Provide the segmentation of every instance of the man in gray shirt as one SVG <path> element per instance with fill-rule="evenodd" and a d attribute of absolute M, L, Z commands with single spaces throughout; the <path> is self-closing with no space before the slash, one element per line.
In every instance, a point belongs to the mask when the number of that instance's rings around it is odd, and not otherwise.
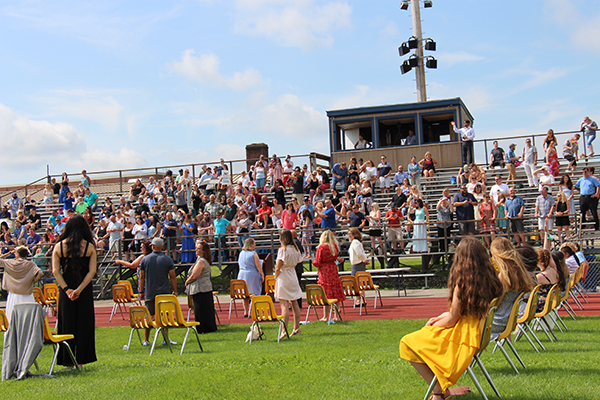
<path fill-rule="evenodd" d="M 164 241 L 160 238 L 154 238 L 152 241 L 152 248 L 153 252 L 143 258 L 140 264 L 140 276 L 139 280 L 140 294 L 145 298 L 145 304 L 152 316 L 155 316 L 155 296 L 162 294 L 169 294 L 172 292 L 176 297 L 177 293 L 177 282 L 173 260 L 162 252 Z M 149 339 L 150 329 L 145 329 L 145 338 L 144 347 L 149 345 Z M 177 344 L 172 341 L 171 344 Z"/>
<path fill-rule="evenodd" d="M 109 248 L 113 254 L 117 249 L 116 242 L 121 239 L 121 233 L 124 228 L 123 224 L 117 221 L 114 214 L 110 216 L 110 221 L 107 227 L 107 233 L 110 233 L 109 240 Z"/>
<path fill-rule="evenodd" d="M 577 163 L 578 151 L 578 141 L 580 138 L 580 136 L 577 132 L 572 138 L 568 138 L 565 142 L 563 146 L 563 158 L 569 162 L 569 164 L 566 171 L 568 172 L 571 170 L 575 173 Z"/>

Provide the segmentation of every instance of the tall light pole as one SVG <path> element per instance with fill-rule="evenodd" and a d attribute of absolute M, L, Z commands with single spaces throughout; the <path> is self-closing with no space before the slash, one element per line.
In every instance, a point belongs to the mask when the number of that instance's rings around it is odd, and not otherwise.
<path fill-rule="evenodd" d="M 401 67 L 402 74 L 408 72 L 413 68 L 415 68 L 418 102 L 427 102 L 425 74 L 425 65 L 429 68 L 437 68 L 437 60 L 431 56 L 425 56 L 424 53 L 423 39 L 421 26 L 420 7 L 419 0 L 410 0 L 412 21 L 413 35 L 408 41 L 403 43 L 399 49 L 400 57 L 410 52 L 410 49 L 415 49 L 414 55 L 404 62 Z M 425 49 L 432 50 L 436 50 L 435 41 L 426 38 L 427 42 Z M 409 4 L 408 0 L 402 0 L 400 7 L 403 10 L 408 9 Z M 427 9 L 432 6 L 432 1 L 424 1 L 424 5 Z"/>
<path fill-rule="evenodd" d="M 411 10 L 412 18 L 413 36 L 418 39 L 418 46 L 415 52 L 416 55 L 420 61 L 415 71 L 416 76 L 417 96 L 419 102 L 426 102 L 427 100 L 425 76 L 425 68 L 423 60 L 423 45 L 421 23 L 419 0 L 411 0 Z"/>

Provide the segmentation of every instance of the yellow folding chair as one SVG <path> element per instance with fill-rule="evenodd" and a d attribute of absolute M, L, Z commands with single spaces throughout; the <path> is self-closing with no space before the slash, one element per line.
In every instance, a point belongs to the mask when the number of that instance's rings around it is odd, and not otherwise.
<path fill-rule="evenodd" d="M 136 331 L 140 342 L 143 346 L 143 342 L 138 329 L 156 329 L 156 326 L 146 306 L 133 306 L 129 308 L 129 321 L 131 329 L 129 339 L 127 344 L 124 350 L 129 351 L 132 337 L 134 330 Z"/>
<path fill-rule="evenodd" d="M 6 332 L 8 328 L 8 321 L 4 310 L 0 310 L 0 332 Z"/>
<path fill-rule="evenodd" d="M 364 293 L 360 288 L 357 281 L 356 277 L 352 276 L 341 276 L 340 279 L 343 289 L 345 296 L 354 298 L 355 300 L 358 299 L 360 304 L 359 307 L 359 315 L 362 315 L 363 302 L 366 307 L 366 301 Z M 353 308 L 357 307 L 356 306 L 356 301 L 354 301 Z M 342 301 L 342 309 L 344 309 L 344 305 Z M 365 313 L 367 313 L 367 310 L 365 306 Z"/>
<path fill-rule="evenodd" d="M 57 308 L 58 306 L 59 290 L 57 284 L 54 284 L 50 283 L 48 284 L 44 284 L 43 289 L 43 294 L 46 301 L 49 304 L 53 307 Z"/>
<path fill-rule="evenodd" d="M 505 330 L 501 332 L 495 340 L 496 344 L 492 353 L 494 353 L 498 347 L 502 352 L 509 363 L 517 373 L 520 373 L 508 354 L 504 348 L 504 343 L 507 343 L 510 348 L 524 368 L 527 368 L 514 346 L 509 338 L 516 327 L 519 309 L 524 293 L 521 293 L 517 298 L 514 303 L 512 307 L 511 312 L 508 318 L 507 324 Z"/>
<path fill-rule="evenodd" d="M 117 308 L 118 308 L 122 316 L 122 319 L 125 320 L 124 315 L 123 309 L 126 304 L 134 304 L 137 300 L 135 301 L 131 299 L 129 290 L 126 285 L 119 284 L 115 284 L 112 288 L 113 298 L 113 305 L 110 316 L 109 321 L 110 322 L 112 321 L 112 317 L 116 314 Z"/>
<path fill-rule="evenodd" d="M 130 294 L 130 297 L 134 303 L 138 303 L 136 304 L 141 305 L 141 300 L 139 294 L 134 293 L 132 285 L 130 281 L 128 280 L 120 280 L 116 283 L 120 285 L 124 285 L 127 287 Z"/>
<path fill-rule="evenodd" d="M 525 309 L 522 315 L 517 318 L 517 325 L 519 329 L 519 333 L 516 335 L 515 341 L 519 340 L 521 336 L 525 336 L 534 349 L 539 353 L 539 351 L 529 335 L 530 332 L 543 350 L 547 350 L 545 348 L 537 336 L 532 332 L 530 324 L 535 317 L 537 305 L 539 301 L 540 291 L 541 285 L 537 285 L 530 293 Z"/>
<path fill-rule="evenodd" d="M 237 317 L 237 313 L 236 300 L 252 299 L 252 297 L 249 293 L 247 285 L 245 280 L 238 279 L 230 280 L 230 298 L 229 315 L 228 319 L 231 319 L 232 304 L 235 311 Z"/>
<path fill-rule="evenodd" d="M 218 291 L 214 291 L 212 292 L 215 305 L 218 306 L 220 312 L 221 310 L 222 312 L 221 304 L 218 295 L 219 292 Z M 215 306 L 215 310 L 216 312 L 216 308 Z"/>
<path fill-rule="evenodd" d="M 53 309 L 55 312 L 55 309 L 53 305 L 46 301 L 45 297 L 41 288 L 37 287 L 33 287 L 33 294 L 35 302 L 41 305 L 46 312 L 47 314 L 49 309 Z"/>
<path fill-rule="evenodd" d="M 184 320 L 181 308 L 177 298 L 175 295 L 157 295 L 155 298 L 155 310 L 156 308 L 155 324 L 157 329 L 155 335 L 150 354 L 150 356 L 153 352 L 159 332 L 163 335 L 164 339 L 170 350 L 172 352 L 171 342 L 169 336 L 168 329 L 173 328 L 186 328 L 186 333 L 181 350 L 180 355 L 183 353 L 190 329 L 195 333 L 201 351 L 203 351 L 196 329 L 191 329 L 198 325 L 198 322 L 187 322 Z"/>
<path fill-rule="evenodd" d="M 266 322 L 279 322 L 278 338 L 277 341 L 279 344 L 283 327 L 286 335 L 289 338 L 287 327 L 283 319 L 284 315 L 277 315 L 272 298 L 267 295 L 261 295 L 259 296 L 253 296 L 251 312 L 253 322 L 249 331 L 253 333 L 254 326 L 257 326 L 259 334 L 259 339 L 262 339 L 263 333 L 259 323 Z M 250 335 L 250 345 L 252 342 L 252 335 Z"/>
<path fill-rule="evenodd" d="M 55 350 L 48 375 L 51 375 L 60 349 L 61 344 L 65 346 L 74 366 L 79 369 L 77 362 L 73 353 L 70 346 L 67 341 L 74 339 L 74 334 L 57 334 L 50 329 L 47 317 L 44 320 L 44 344 L 51 344 L 54 346 Z"/>
<path fill-rule="evenodd" d="M 488 399 L 472 369 L 476 363 L 477 363 L 491 386 L 498 397 L 502 397 L 499 392 L 487 370 L 483 364 L 480 358 L 481 353 L 486 349 L 490 341 L 490 337 L 494 318 L 497 307 L 498 298 L 492 300 L 486 318 L 482 318 L 480 322 L 480 329 L 482 334 L 479 348 L 473 358 L 465 373 L 469 375 L 482 395 L 486 400 Z M 424 399 L 427 400 L 431 394 L 437 382 L 437 376 L 434 375 Z"/>
<path fill-rule="evenodd" d="M 265 288 L 265 294 L 269 295 L 274 296 L 275 290 L 275 285 L 276 281 L 274 275 L 266 275 L 265 278 L 264 282 Z"/>
<path fill-rule="evenodd" d="M 328 299 L 323 287 L 320 285 L 314 284 L 306 285 L 307 305 L 309 305 L 306 316 L 305 325 L 308 321 L 311 308 L 313 309 L 316 317 L 317 321 L 319 320 L 318 314 L 316 310 L 317 306 L 331 306 L 328 320 L 328 324 L 332 322 L 333 310 L 335 309 L 339 319 L 342 320 L 337 303 L 338 303 L 338 299 Z"/>
<path fill-rule="evenodd" d="M 382 299 L 380 290 L 378 285 L 374 285 L 370 272 L 366 271 L 358 271 L 356 274 L 356 278 L 358 282 L 359 288 L 366 294 L 366 290 L 371 290 L 375 291 L 374 307 L 376 310 L 377 304 L 377 298 L 379 298 L 380 305 L 383 307 Z"/>
<path fill-rule="evenodd" d="M 556 295 L 560 296 L 560 289 L 557 283 L 551 287 L 548 293 L 542 311 L 536 313 L 532 325 L 532 333 L 534 332 L 537 326 L 541 327 L 551 342 L 554 342 L 557 338 L 552 329 L 546 317 L 556 306 L 558 297 Z"/>

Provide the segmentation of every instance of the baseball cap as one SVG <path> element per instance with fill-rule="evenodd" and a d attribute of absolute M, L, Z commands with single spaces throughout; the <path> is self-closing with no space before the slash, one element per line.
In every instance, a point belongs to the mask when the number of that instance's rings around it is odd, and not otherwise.
<path fill-rule="evenodd" d="M 164 243 L 163 239 L 159 238 L 160 237 L 156 237 L 152 240 L 151 244 L 154 246 L 162 247 L 164 244 Z"/>

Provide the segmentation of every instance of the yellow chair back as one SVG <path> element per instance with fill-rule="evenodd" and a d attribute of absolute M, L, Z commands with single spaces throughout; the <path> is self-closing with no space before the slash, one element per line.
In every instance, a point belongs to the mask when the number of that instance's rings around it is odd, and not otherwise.
<path fill-rule="evenodd" d="M 59 343 L 64 341 L 73 339 L 75 335 L 71 334 L 57 334 L 53 331 L 51 329 L 49 325 L 47 317 L 44 317 L 44 335 L 45 343 Z"/>
<path fill-rule="evenodd" d="M 274 275 L 268 275 L 266 276 L 265 277 L 265 293 L 268 294 L 274 294 L 275 292 L 275 285 L 276 281 Z"/>
<path fill-rule="evenodd" d="M 357 279 L 353 276 L 343 276 L 339 278 L 341 282 L 345 296 L 359 296 L 361 291 L 359 287 Z"/>
<path fill-rule="evenodd" d="M 4 332 L 7 331 L 8 327 L 8 321 L 5 313 L 4 310 L 0 310 L 0 332 Z"/>
<path fill-rule="evenodd" d="M 129 317 L 130 327 L 137 329 L 143 328 L 147 329 L 156 327 L 152 319 L 148 310 L 145 306 L 133 306 L 129 308 Z"/>
<path fill-rule="evenodd" d="M 558 284 L 556 284 L 552 286 L 547 295 L 545 303 L 543 308 L 541 312 L 536 312 L 535 317 L 536 318 L 540 318 L 546 315 L 555 307 L 555 303 L 557 292 L 558 291 L 560 291 Z"/>
<path fill-rule="evenodd" d="M 517 318 L 517 324 L 527 323 L 534 319 L 535 317 L 537 305 L 539 301 L 540 291 L 541 285 L 537 285 L 530 293 L 525 310 L 522 316 Z"/>
<path fill-rule="evenodd" d="M 480 322 L 480 328 L 482 335 L 479 349 L 477 354 L 481 354 L 487 347 L 490 341 L 491 329 L 492 329 L 493 321 L 497 308 L 498 298 L 494 298 L 490 303 L 489 309 L 486 318 L 482 318 Z"/>
<path fill-rule="evenodd" d="M 33 290 L 33 294 L 35 302 L 43 306 L 46 306 L 47 304 L 45 300 L 44 295 L 42 289 L 38 287 L 34 287 Z"/>
<path fill-rule="evenodd" d="M 129 290 L 126 285 L 116 284 L 112 286 L 113 297 L 113 301 L 116 303 L 127 303 L 132 302 L 130 295 Z"/>
<path fill-rule="evenodd" d="M 254 296 L 252 300 L 252 317 L 253 321 L 257 322 L 270 321 L 276 321 L 280 319 L 276 313 L 274 305 L 271 297 L 267 295 L 261 295 L 259 296 Z"/>
<path fill-rule="evenodd" d="M 171 295 L 157 295 L 155 299 L 156 309 L 156 315 L 155 322 L 157 326 L 168 327 L 177 327 L 186 325 L 184 320 L 179 302 L 175 295 L 169 294 Z"/>
<path fill-rule="evenodd" d="M 44 296 L 47 302 L 58 302 L 58 298 L 59 294 L 58 287 L 56 284 L 45 284 L 44 287 Z"/>
<path fill-rule="evenodd" d="M 133 292 L 133 288 L 130 281 L 128 280 L 119 280 L 117 283 L 117 284 L 126 286 L 130 294 L 131 299 L 132 298 L 136 296 L 138 296 Z"/>
<path fill-rule="evenodd" d="M 334 299 L 328 299 L 325 292 L 323 287 L 320 285 L 314 284 L 306 285 L 306 291 L 307 301 L 308 305 L 317 306 L 325 306 L 331 304 L 330 300 Z"/>
<path fill-rule="evenodd" d="M 250 298 L 249 292 L 245 280 L 235 279 L 230 282 L 230 298 L 241 299 Z"/>
<path fill-rule="evenodd" d="M 510 315 L 509 315 L 506 327 L 504 331 L 500 333 L 497 339 L 499 341 L 509 336 L 513 332 L 515 328 L 517 323 L 517 319 L 521 301 L 525 293 L 521 292 L 513 304 Z"/>
<path fill-rule="evenodd" d="M 370 272 L 366 271 L 359 271 L 356 273 L 356 277 L 360 290 L 364 291 L 367 290 L 375 290 L 375 286 L 372 279 Z"/>

